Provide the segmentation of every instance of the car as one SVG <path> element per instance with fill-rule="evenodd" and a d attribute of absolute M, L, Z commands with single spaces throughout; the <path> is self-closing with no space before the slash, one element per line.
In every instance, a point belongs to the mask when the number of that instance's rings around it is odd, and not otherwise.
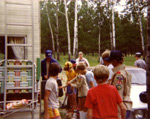
<path fill-rule="evenodd" d="M 131 93 L 130 96 L 133 104 L 132 107 L 132 118 L 139 119 L 141 119 L 146 118 L 146 114 L 148 107 L 147 103 L 144 103 L 141 101 L 139 96 L 141 92 L 145 92 L 146 90 L 146 71 L 144 69 L 135 67 L 127 67 L 126 70 L 131 73 L 132 77 Z"/>

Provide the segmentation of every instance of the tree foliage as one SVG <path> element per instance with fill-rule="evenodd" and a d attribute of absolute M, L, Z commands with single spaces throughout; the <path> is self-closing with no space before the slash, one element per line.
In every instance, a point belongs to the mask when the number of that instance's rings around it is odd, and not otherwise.
<path fill-rule="evenodd" d="M 110 22 L 109 17 L 110 19 L 111 13 L 109 9 L 107 9 L 107 7 L 106 0 L 100 0 L 87 2 L 89 1 L 84 0 L 81 2 L 83 3 L 78 6 L 78 33 L 79 51 L 82 51 L 87 54 L 90 53 L 98 53 L 98 41 L 99 29 L 100 21 L 104 20 L 103 21 L 101 25 L 101 52 L 102 52 L 106 49 L 111 49 L 110 42 Z M 116 45 L 116 49 L 118 49 L 122 51 L 127 55 L 129 54 L 133 54 L 138 51 L 142 52 L 140 36 L 140 31 L 139 26 L 138 19 L 136 16 L 137 12 L 133 9 L 138 9 L 136 8 L 132 8 L 131 5 L 132 4 L 130 1 L 126 4 L 128 5 L 124 11 L 122 15 L 115 11 L 115 15 Z M 66 22 L 65 15 L 62 13 L 65 13 L 65 9 L 63 1 L 58 2 L 59 10 L 58 18 L 59 24 L 59 38 L 60 50 L 58 50 L 62 53 L 67 54 L 68 50 L 68 46 L 66 26 Z M 46 19 L 46 14 L 44 4 L 45 3 L 41 2 L 41 48 L 42 53 L 43 51 L 44 53 L 46 49 L 52 49 L 52 46 L 51 35 L 49 31 L 47 17 Z M 71 49 L 73 49 L 74 27 L 74 1 L 70 0 L 70 2 L 67 7 L 68 7 L 68 13 L 70 32 L 71 45 Z M 55 32 L 56 30 L 56 16 L 55 18 L 56 12 L 56 3 L 51 1 L 48 6 L 49 12 L 50 18 L 51 16 L 52 27 Z M 146 24 L 147 20 L 145 16 L 143 11 L 140 13 L 144 16 L 142 17 L 143 27 L 143 31 L 144 37 L 146 40 Z M 142 10 L 146 7 L 144 2 L 140 4 L 143 4 Z M 56 36 L 55 39 L 56 41 Z"/>

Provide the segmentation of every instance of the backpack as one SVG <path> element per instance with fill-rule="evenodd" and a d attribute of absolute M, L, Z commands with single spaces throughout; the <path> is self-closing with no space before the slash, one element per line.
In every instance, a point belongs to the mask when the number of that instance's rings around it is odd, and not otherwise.
<path fill-rule="evenodd" d="M 59 89 L 59 95 L 58 93 L 59 97 L 61 97 L 63 96 L 63 89 L 61 89 L 63 88 Z M 62 83 L 61 79 L 57 79 L 58 88 L 60 86 L 62 86 Z"/>

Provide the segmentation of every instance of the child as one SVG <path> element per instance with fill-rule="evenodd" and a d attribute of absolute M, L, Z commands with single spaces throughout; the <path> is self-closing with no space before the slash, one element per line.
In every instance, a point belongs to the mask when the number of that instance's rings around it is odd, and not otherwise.
<path fill-rule="evenodd" d="M 89 88 L 93 88 L 93 87 L 97 86 L 97 84 L 94 78 L 93 72 L 87 70 L 86 66 L 85 65 L 85 64 L 80 62 L 79 64 L 78 62 L 78 66 L 77 69 L 79 74 L 85 75 L 86 79 L 86 81 L 88 85 Z"/>
<path fill-rule="evenodd" d="M 117 104 L 121 110 L 122 118 L 123 119 L 127 118 L 126 117 L 126 108 L 122 101 L 122 100 L 117 90 L 114 86 L 107 84 L 107 80 L 109 76 L 109 71 L 107 67 L 102 65 L 99 65 L 95 67 L 93 73 L 94 71 L 94 77 L 98 85 L 98 86 L 95 87 L 89 90 L 88 93 L 86 100 L 85 105 L 88 109 L 88 115 L 87 113 L 88 118 L 86 119 L 101 119 L 99 118 L 106 119 L 118 119 L 118 115 Z"/>
<path fill-rule="evenodd" d="M 86 80 L 86 79 L 84 75 L 79 75 L 73 79 L 66 84 L 69 85 L 72 87 L 74 87 L 78 89 L 78 106 L 80 115 L 80 119 L 86 119 L 86 116 L 87 108 L 84 106 L 88 90 L 89 90 Z M 76 71 L 78 72 L 80 70 L 78 70 L 80 66 L 80 62 L 78 65 L 77 63 L 77 67 Z"/>
<path fill-rule="evenodd" d="M 69 112 L 72 112 L 77 109 L 76 94 L 77 91 L 75 90 L 77 89 L 70 86 L 67 86 L 67 93 L 66 91 L 68 98 L 69 108 Z M 67 61 L 65 64 L 64 68 L 65 72 L 66 70 L 67 82 L 70 81 L 75 77 L 76 77 L 77 74 L 76 73 L 74 69 L 73 70 L 73 66 L 71 62 Z"/>
<path fill-rule="evenodd" d="M 70 62 L 72 63 L 74 71 L 76 68 L 76 60 L 71 59 Z"/>
<path fill-rule="evenodd" d="M 58 86 L 56 81 L 58 76 L 58 74 L 60 71 L 60 66 L 56 63 L 51 63 L 49 67 L 49 73 L 50 77 L 48 79 L 46 83 L 45 89 L 44 104 L 44 111 L 45 109 L 44 119 L 61 119 L 60 114 L 58 109 L 59 107 L 58 92 Z"/>

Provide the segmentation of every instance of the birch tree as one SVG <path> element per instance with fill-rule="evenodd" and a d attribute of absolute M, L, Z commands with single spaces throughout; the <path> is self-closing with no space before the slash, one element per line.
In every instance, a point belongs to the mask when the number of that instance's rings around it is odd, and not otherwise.
<path fill-rule="evenodd" d="M 104 20 L 104 16 L 105 18 L 104 14 L 104 10 L 105 6 L 103 4 L 102 6 L 102 1 L 96 1 L 96 5 L 97 5 L 95 9 L 96 9 L 95 13 L 96 11 L 96 18 L 95 18 L 98 25 L 98 42 L 99 50 L 98 48 L 99 57 L 100 59 L 101 53 L 101 29 L 103 28 L 101 28 L 103 24 Z"/>
<path fill-rule="evenodd" d="M 77 4 L 78 0 L 75 0 L 75 14 L 74 27 L 74 37 L 73 50 L 73 54 L 74 60 L 77 56 L 78 52 L 78 24 L 77 11 Z"/>
<path fill-rule="evenodd" d="M 48 24 L 49 26 L 52 39 L 52 44 L 54 59 L 55 57 L 55 44 L 53 32 L 51 24 L 50 15 L 49 17 L 48 9 L 47 4 L 48 6 L 48 2 L 49 1 L 45 0 L 46 12 L 48 20 Z"/>
<path fill-rule="evenodd" d="M 138 9 L 138 13 L 139 19 L 138 17 L 139 22 L 140 32 L 141 39 L 141 43 L 143 55 L 143 59 L 145 60 L 145 46 L 144 41 L 143 28 L 142 20 L 143 16 L 142 9 L 143 5 L 139 3 L 142 1 L 137 1 L 138 3 L 138 7 L 139 5 Z"/>
<path fill-rule="evenodd" d="M 56 3 L 56 37 L 57 51 L 57 60 L 61 59 L 59 57 L 59 27 L 58 14 L 59 10 L 58 1 Z"/>
<path fill-rule="evenodd" d="M 147 36 L 148 34 L 147 38 L 148 36 L 147 43 L 147 59 L 146 60 L 148 69 L 147 67 L 147 74 L 146 72 L 147 76 L 147 94 L 148 106 L 148 110 L 147 115 L 148 115 L 147 119 L 149 119 L 150 117 L 150 0 L 147 1 L 148 7 L 147 22 Z"/>
<path fill-rule="evenodd" d="M 115 28 L 114 15 L 114 5 L 113 0 L 109 1 L 111 0 L 107 0 L 107 6 L 108 18 L 110 22 L 110 40 L 111 50 L 115 49 L 116 45 L 115 34 Z"/>
<path fill-rule="evenodd" d="M 141 46 L 143 54 L 143 59 L 145 59 L 145 43 L 143 31 L 143 25 L 142 21 L 144 12 L 145 12 L 146 2 L 145 0 L 134 0 L 130 1 L 132 0 L 127 0 L 127 8 L 126 8 L 129 13 L 129 15 L 130 13 L 135 20 L 137 16 L 140 31 L 141 41 Z"/>
<path fill-rule="evenodd" d="M 69 22 L 68 18 L 67 7 L 66 0 L 64 0 L 65 8 L 65 14 L 66 20 L 67 30 L 68 44 L 68 60 L 72 59 L 71 58 L 71 46 L 70 39 L 70 35 Z"/>
<path fill-rule="evenodd" d="M 114 19 L 115 21 L 114 14 L 114 4 L 112 0 L 112 46 L 113 50 L 116 49 L 116 45 L 115 32 L 115 22 Z"/>

